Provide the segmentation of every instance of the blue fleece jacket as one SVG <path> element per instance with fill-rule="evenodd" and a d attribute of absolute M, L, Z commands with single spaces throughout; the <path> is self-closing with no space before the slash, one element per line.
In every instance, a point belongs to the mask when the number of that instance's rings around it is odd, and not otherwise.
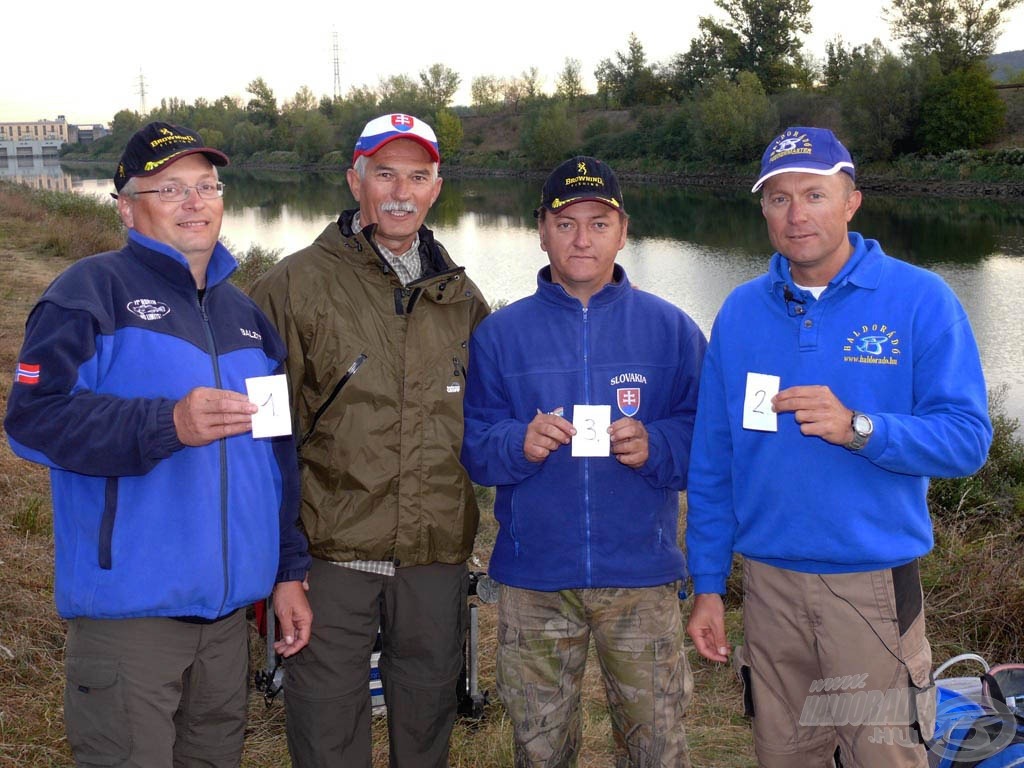
<path fill-rule="evenodd" d="M 885 255 L 877 242 L 850 232 L 853 255 L 817 300 L 794 285 L 787 260 L 776 252 L 767 274 L 734 289 L 715 320 L 704 367 L 689 479 L 686 545 L 695 593 L 723 593 L 733 552 L 777 567 L 809 573 L 857 572 L 898 566 L 927 553 L 934 543 L 926 499 L 928 477 L 969 475 L 984 464 L 992 435 L 985 384 L 975 340 L 962 305 L 940 276 Z M 742 428 L 747 372 L 779 375 L 782 389 L 798 385 L 826 385 L 849 408 L 869 414 L 875 429 L 866 447 L 856 452 L 801 433 L 792 413 L 778 414 L 778 432 L 756 431 Z"/>
<path fill-rule="evenodd" d="M 186 259 L 173 248 L 131 230 L 125 248 L 91 257 L 74 264 L 53 282 L 30 314 L 4 426 L 16 454 L 51 467 L 56 568 L 55 593 L 58 611 L 63 617 L 119 618 L 165 616 L 216 618 L 266 596 L 276 580 L 302 579 L 309 565 L 304 536 L 297 527 L 298 499 L 297 464 L 293 438 L 255 439 L 248 433 L 200 447 L 183 447 L 173 424 L 173 405 L 197 385 L 246 392 L 245 378 L 279 373 L 286 352 L 275 330 L 255 304 L 226 280 L 237 264 L 225 248 L 217 244 L 207 271 L 207 286 L 201 302 Z"/>
<path fill-rule="evenodd" d="M 496 312 L 482 322 L 473 335 L 464 404 L 466 420 L 462 459 L 472 479 L 479 484 L 497 487 L 495 513 L 500 526 L 489 569 L 492 577 L 506 585 L 543 591 L 577 588 L 654 586 L 685 578 L 684 559 L 677 541 L 680 490 L 684 489 L 705 339 L 697 325 L 678 308 L 650 294 L 633 288 L 620 267 L 615 267 L 614 281 L 592 297 L 587 308 L 551 280 L 549 267 L 540 271 L 537 293 Z M 570 422 L 576 404 L 609 404 L 613 422 L 627 414 L 643 422 L 649 435 L 649 458 L 638 470 L 624 466 L 613 457 L 573 458 L 570 446 L 561 447 L 540 463 L 529 462 L 522 451 L 527 426 L 537 413 L 561 410 Z"/>

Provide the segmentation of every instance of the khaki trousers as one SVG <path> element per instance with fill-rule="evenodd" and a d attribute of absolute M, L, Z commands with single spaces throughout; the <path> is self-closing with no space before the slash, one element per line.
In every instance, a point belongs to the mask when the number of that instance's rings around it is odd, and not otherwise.
<path fill-rule="evenodd" d="M 744 645 L 737 650 L 737 659 L 749 684 L 748 703 L 752 705 L 754 742 L 759 764 L 767 768 L 816 768 L 829 765 L 837 744 L 840 748 L 844 768 L 927 768 L 927 758 L 920 734 L 930 739 L 934 731 L 935 690 L 931 680 L 931 649 L 926 639 L 920 579 L 916 560 L 898 568 L 858 573 L 814 574 L 794 572 L 751 561 L 744 562 Z"/>

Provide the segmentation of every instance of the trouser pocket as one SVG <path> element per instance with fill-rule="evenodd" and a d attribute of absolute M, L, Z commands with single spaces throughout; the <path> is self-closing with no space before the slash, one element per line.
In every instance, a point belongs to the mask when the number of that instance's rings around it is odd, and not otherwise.
<path fill-rule="evenodd" d="M 65 691 L 65 724 L 68 740 L 78 764 L 90 766 L 112 766 L 121 764 L 130 757 L 132 741 L 126 725 L 128 721 L 117 659 L 70 656 L 65 661 L 66 678 Z"/>

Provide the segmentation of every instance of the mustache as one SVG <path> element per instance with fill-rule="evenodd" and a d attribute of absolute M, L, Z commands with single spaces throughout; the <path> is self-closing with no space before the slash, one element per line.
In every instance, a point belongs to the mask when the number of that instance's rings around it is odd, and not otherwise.
<path fill-rule="evenodd" d="M 405 212 L 414 214 L 418 213 L 418 208 L 414 203 L 410 202 L 386 201 L 381 206 L 381 212 Z"/>

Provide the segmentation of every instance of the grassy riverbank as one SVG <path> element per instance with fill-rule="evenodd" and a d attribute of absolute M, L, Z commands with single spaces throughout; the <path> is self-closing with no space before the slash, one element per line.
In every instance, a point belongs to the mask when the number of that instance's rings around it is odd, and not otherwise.
<path fill-rule="evenodd" d="M 964 650 L 981 652 L 994 661 L 1024 660 L 1024 563 L 1019 554 L 1024 541 L 1024 449 L 1013 422 L 1001 414 L 996 400 L 997 439 L 987 468 L 971 479 L 935 482 L 932 493 L 937 547 L 925 561 L 923 576 L 936 662 Z M 64 627 L 53 607 L 52 527 L 48 477 L 44 468 L 15 458 L 4 439 L 0 443 L 0 597 L 0 669 L 5 670 L 5 694 L 0 700 L 0 765 L 43 767 L 71 765 L 62 723 L 62 654 Z M 75 259 L 122 244 L 123 234 L 110 206 L 83 196 L 36 192 L 0 182 L 0 403 L 4 411 L 27 314 L 50 280 Z M 696 686 L 687 724 L 695 766 L 743 768 L 754 765 L 748 725 L 741 715 L 740 689 L 730 669 L 704 662 L 691 653 Z M 494 694 L 495 607 L 481 606 L 481 689 L 493 692 L 484 720 L 480 723 L 458 722 L 450 764 L 461 768 L 497 768 L 511 765 L 510 726 Z M 280 699 L 267 709 L 260 694 L 252 692 L 244 765 L 251 768 L 288 766 L 283 730 L 284 714 Z M 611 739 L 596 662 L 588 665 L 581 768 L 601 768 L 610 765 Z M 495 533 L 488 491 L 481 489 L 484 520 L 476 555 L 484 565 Z M 733 579 L 728 598 L 730 639 L 741 642 L 738 583 Z M 375 720 L 375 766 L 386 766 L 386 722 Z M 252 668 L 262 668 L 264 657 L 262 642 L 253 631 Z M 267 255 L 250 251 L 250 275 Z"/>

